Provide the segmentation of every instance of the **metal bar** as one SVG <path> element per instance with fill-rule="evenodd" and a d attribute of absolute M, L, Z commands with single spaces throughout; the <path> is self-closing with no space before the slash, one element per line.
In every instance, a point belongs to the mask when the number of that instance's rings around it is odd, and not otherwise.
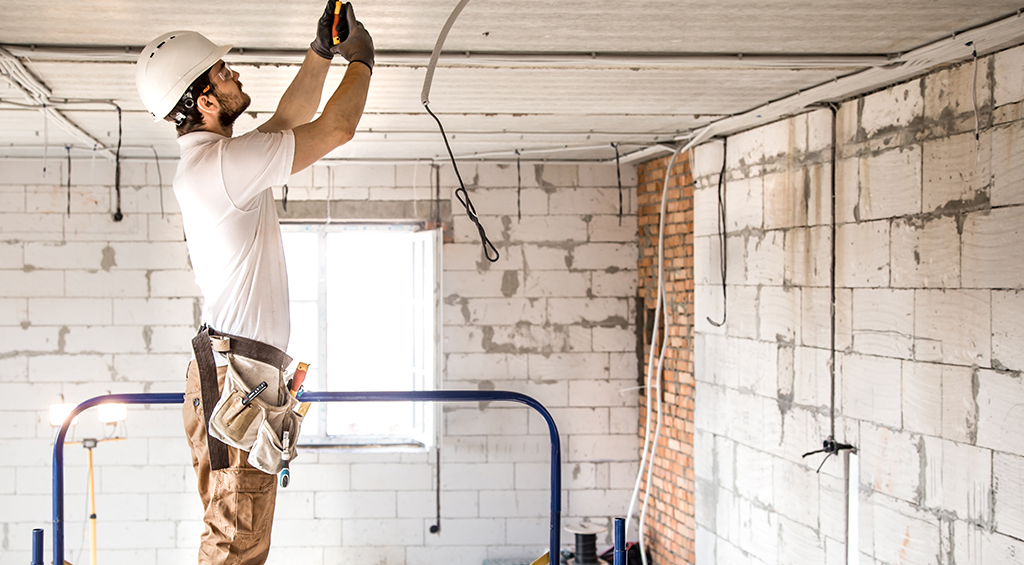
<path fill-rule="evenodd" d="M 625 536 L 625 518 L 615 518 L 614 523 L 614 542 L 613 565 L 626 565 Z"/>
<path fill-rule="evenodd" d="M 427 402 L 459 402 L 504 401 L 521 403 L 535 409 L 547 422 L 551 444 L 551 480 L 549 554 L 553 560 L 558 560 L 560 541 L 561 486 L 560 440 L 555 422 L 545 407 L 533 398 L 520 393 L 508 391 L 436 390 L 432 391 L 345 392 L 308 392 L 300 394 L 297 398 L 303 402 L 315 402 L 404 401 Z M 146 394 L 114 394 L 95 397 L 81 403 L 69 414 L 58 432 L 54 442 L 53 459 L 53 551 L 54 563 L 64 563 L 64 478 L 63 449 L 68 429 L 76 416 L 90 407 L 108 403 L 135 404 L 182 404 L 185 395 L 177 393 L 150 393 Z"/>
<path fill-rule="evenodd" d="M 43 529 L 37 528 L 32 530 L 32 552 L 31 565 L 44 565 L 43 550 Z"/>

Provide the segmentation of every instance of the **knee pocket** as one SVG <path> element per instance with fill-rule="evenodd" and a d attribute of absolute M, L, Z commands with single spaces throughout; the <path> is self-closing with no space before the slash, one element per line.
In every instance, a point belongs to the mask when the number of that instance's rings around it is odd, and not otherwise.
<path fill-rule="evenodd" d="M 218 529 L 240 549 L 245 549 L 255 544 L 267 531 L 272 519 L 276 495 L 275 484 L 276 477 L 256 470 L 230 468 L 213 472 L 214 480 L 214 500 L 210 510 L 214 514 L 208 518 L 212 526 Z"/>

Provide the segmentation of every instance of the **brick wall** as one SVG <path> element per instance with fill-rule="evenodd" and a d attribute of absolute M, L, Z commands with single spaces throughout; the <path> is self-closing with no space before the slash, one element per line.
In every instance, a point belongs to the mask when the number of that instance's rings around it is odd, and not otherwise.
<path fill-rule="evenodd" d="M 442 198 L 450 199 L 455 217 L 452 239 L 443 249 L 445 388 L 513 389 L 536 397 L 552 411 L 562 433 L 564 522 L 586 517 L 604 523 L 625 511 L 636 470 L 637 372 L 635 335 L 636 253 L 635 201 L 619 225 L 615 167 L 611 165 L 523 166 L 522 221 L 516 220 L 516 167 L 472 164 L 462 171 L 487 231 L 503 255 L 494 266 L 482 258 L 476 231 L 451 193 L 455 175 L 442 167 Z M 161 198 L 154 164 L 127 162 L 123 172 L 123 222 L 111 221 L 113 168 L 103 160 L 75 162 L 72 181 L 72 214 L 67 216 L 62 163 L 53 158 L 44 177 L 40 161 L 0 161 L 0 399 L 0 565 L 28 563 L 31 528 L 45 527 L 47 552 L 51 546 L 49 405 L 62 398 L 73 403 L 108 392 L 180 392 L 199 306 L 175 200 L 167 185 Z M 367 453 L 306 449 L 293 465 L 293 483 L 279 498 L 271 563 L 479 564 L 486 557 L 537 556 L 548 547 L 548 439 L 545 424 L 527 408 L 477 404 L 445 407 L 442 456 L 442 532 L 433 536 L 435 459 L 431 452 Z M 106 564 L 193 564 L 202 519 L 177 406 L 130 407 L 127 441 L 102 444 L 96 451 L 100 559 Z M 290 179 L 289 202 L 330 199 L 371 211 L 374 203 L 419 200 L 415 208 L 429 208 L 429 166 L 317 166 Z M 73 562 L 80 562 L 85 511 L 85 453 L 77 446 L 66 448 L 66 547 Z M 91 411 L 83 415 L 75 433 L 79 438 L 102 434 Z M 162 162 L 164 183 L 173 177 L 175 162 Z M 636 178 L 624 169 L 623 182 L 629 187 Z"/>
<path fill-rule="evenodd" d="M 977 91 L 980 137 L 975 141 L 974 68 L 971 61 L 841 104 L 837 122 L 837 331 L 836 436 L 859 448 L 859 465 L 852 470 L 859 485 L 858 546 L 860 563 L 936 563 L 944 565 L 1019 563 L 1024 551 L 1024 488 L 1024 442 L 1020 441 L 1024 329 L 1024 177 L 1020 166 L 1024 136 L 1024 47 L 980 58 Z M 847 548 L 847 457 L 833 457 L 816 473 L 823 456 L 801 458 L 829 435 L 829 313 L 831 112 L 822 109 L 729 137 L 727 166 L 728 322 L 721 329 L 710 325 L 705 316 L 721 319 L 716 183 L 721 164 L 721 145 L 706 144 L 695 151 L 696 433 L 697 561 L 702 564 L 845 564 Z"/>
<path fill-rule="evenodd" d="M 647 513 L 646 541 L 655 564 L 694 563 L 694 545 L 693 402 L 694 398 L 693 347 L 693 183 L 688 154 L 681 154 L 673 164 L 668 186 L 664 246 L 664 269 L 666 300 L 670 315 L 662 381 L 662 427 L 653 461 L 654 468 L 650 487 L 651 496 Z M 643 328 L 643 374 L 646 379 L 657 295 L 658 236 L 662 194 L 670 156 L 641 164 L 638 170 L 639 211 L 638 216 L 640 249 L 638 294 L 643 305 L 637 324 Z M 656 401 L 644 394 L 640 400 L 640 446 L 645 442 L 647 407 L 652 404 L 657 409 Z M 665 333 L 663 328 L 655 347 L 655 369 Z M 654 440 L 657 411 L 652 416 L 650 441 Z M 648 487 L 645 479 L 642 485 L 641 500 Z"/>

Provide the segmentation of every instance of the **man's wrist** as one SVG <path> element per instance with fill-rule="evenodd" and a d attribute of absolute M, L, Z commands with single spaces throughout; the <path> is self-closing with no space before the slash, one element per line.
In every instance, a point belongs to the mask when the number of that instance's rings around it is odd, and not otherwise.
<path fill-rule="evenodd" d="M 366 66 L 367 68 L 370 72 L 372 75 L 373 67 L 373 66 L 367 62 L 362 60 L 356 59 L 351 60 L 353 61 L 349 61 L 349 66 L 353 63 L 360 63 Z"/>

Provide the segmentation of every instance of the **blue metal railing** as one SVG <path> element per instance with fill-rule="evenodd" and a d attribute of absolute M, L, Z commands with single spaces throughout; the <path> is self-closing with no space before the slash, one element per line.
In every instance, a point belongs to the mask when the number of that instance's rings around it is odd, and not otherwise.
<path fill-rule="evenodd" d="M 560 543 L 561 486 L 560 441 L 556 425 L 548 410 L 536 400 L 523 394 L 509 391 L 439 390 L 435 391 L 365 392 L 307 392 L 299 394 L 298 399 L 304 402 L 349 402 L 382 401 L 451 402 L 507 401 L 524 404 L 536 410 L 547 422 L 551 444 L 550 486 L 551 491 L 550 512 L 549 554 L 552 563 L 557 563 Z M 184 395 L 177 393 L 149 393 L 145 394 L 114 394 L 95 397 L 80 403 L 67 417 L 61 427 L 54 442 L 53 461 L 53 563 L 64 563 L 64 467 L 63 448 L 68 430 L 75 417 L 83 411 L 94 406 L 111 403 L 130 404 L 183 404 Z M 37 539 L 41 552 L 42 536 L 33 532 L 33 552 Z"/>

